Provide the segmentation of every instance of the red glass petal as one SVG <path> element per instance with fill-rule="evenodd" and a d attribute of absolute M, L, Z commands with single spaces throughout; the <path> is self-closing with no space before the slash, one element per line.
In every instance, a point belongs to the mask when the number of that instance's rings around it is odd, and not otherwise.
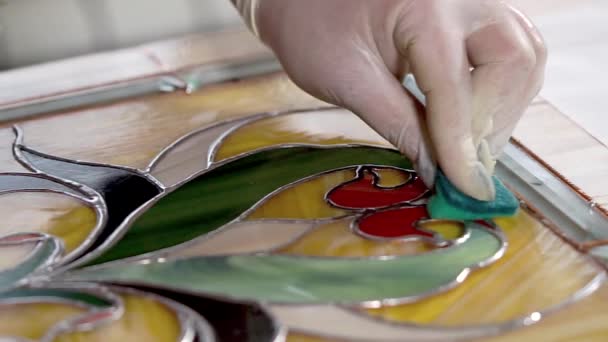
<path fill-rule="evenodd" d="M 413 180 L 401 186 L 393 188 L 386 188 L 378 187 L 376 183 L 376 176 L 368 170 L 364 170 L 359 178 L 350 182 L 345 183 L 335 188 L 329 193 L 327 197 L 331 204 L 342 208 L 361 209 L 381 208 L 400 203 L 411 201 L 421 197 L 428 191 L 425 185 L 419 177 L 415 176 Z"/>
<path fill-rule="evenodd" d="M 417 229 L 414 224 L 417 220 L 428 218 L 428 214 L 426 207 L 420 206 L 415 207 L 408 207 L 378 212 L 362 218 L 358 221 L 358 227 L 359 231 L 367 235 L 375 237 L 388 238 L 406 237 L 410 236 L 415 237 L 415 236 L 433 238 L 433 234 L 429 232 Z"/>
<path fill-rule="evenodd" d="M 495 227 L 489 222 L 485 220 L 476 220 L 474 222 L 483 226 L 491 230 L 495 230 Z"/>

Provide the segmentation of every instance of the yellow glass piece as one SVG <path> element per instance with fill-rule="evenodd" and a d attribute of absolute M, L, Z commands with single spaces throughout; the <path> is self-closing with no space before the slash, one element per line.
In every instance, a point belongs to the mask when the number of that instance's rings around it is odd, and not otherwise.
<path fill-rule="evenodd" d="M 377 185 L 381 187 L 396 187 L 404 184 L 411 179 L 411 175 L 408 173 L 401 170 L 389 168 L 380 168 L 378 169 L 373 169 L 374 171 L 379 177 Z"/>
<path fill-rule="evenodd" d="M 51 327 L 64 320 L 74 318 L 78 315 L 85 313 L 86 309 L 67 304 L 45 303 L 30 303 L 26 304 L 21 304 L 0 306 L 0 337 L 5 336 L 17 337 L 35 340 L 41 339 Z"/>
<path fill-rule="evenodd" d="M 242 80 L 237 83 L 229 82 L 206 86 L 201 90 L 188 94 L 177 92 L 159 95 L 143 96 L 99 106 L 77 110 L 67 115 L 54 116 L 50 119 L 36 120 L 22 123 L 28 146 L 46 153 L 71 159 L 83 160 L 129 166 L 142 169 L 165 147 L 183 135 L 216 122 L 267 112 L 292 110 L 317 107 L 327 105 L 307 94 L 294 85 L 284 73 L 278 73 Z M 4 171 L 17 169 L 11 151 L 11 146 L 13 135 L 10 129 L 6 129 L 6 133 L 10 138 L 10 143 L 0 147 L 0 169 Z"/>
<path fill-rule="evenodd" d="M 99 341 L 144 341 L 173 342 L 177 341 L 180 334 L 181 326 L 176 314 L 170 309 L 156 300 L 134 295 L 122 296 L 125 306 L 125 313 L 119 320 L 103 325 L 89 332 L 69 332 L 58 336 L 54 341 L 58 342 Z M 7 305 L 0 307 L 0 336 L 12 336 L 37 340 L 41 338 L 55 325 L 67 319 L 71 319 L 86 313 L 87 309 L 68 304 L 52 303 L 30 303 L 26 304 Z"/>
<path fill-rule="evenodd" d="M 571 296 L 591 280 L 599 270 L 582 255 L 564 242 L 527 213 L 522 211 L 515 217 L 496 220 L 506 235 L 509 245 L 505 255 L 493 265 L 473 272 L 465 281 L 454 289 L 447 292 L 416 303 L 384 308 L 368 310 L 370 314 L 394 321 L 455 326 L 466 324 L 493 323 L 512 319 L 559 304 Z"/>
<path fill-rule="evenodd" d="M 608 285 L 603 285 L 599 290 L 590 296 L 572 305 L 566 307 L 549 316 L 545 317 L 538 323 L 524 329 L 517 329 L 499 336 L 486 339 L 483 341 L 492 342 L 548 341 L 557 342 L 586 341 L 584 342 L 605 342 L 608 338 L 608 326 L 606 323 L 608 320 Z"/>
<path fill-rule="evenodd" d="M 131 295 L 122 296 L 125 306 L 125 313 L 121 319 L 102 326 L 90 332 L 83 332 L 69 333 L 58 336 L 54 342 L 76 342 L 135 341 L 158 342 L 177 342 L 180 335 L 181 326 L 177 316 L 172 310 L 155 300 L 141 296 Z"/>
<path fill-rule="evenodd" d="M 422 224 L 421 228 L 436 233 L 441 236 L 445 240 L 454 240 L 463 236 L 464 232 L 464 228 L 462 225 L 455 223 L 451 222 L 433 221 Z"/>
<path fill-rule="evenodd" d="M 240 124 L 238 120 L 213 126 L 185 137 L 162 154 L 155 161 L 154 165 L 151 165 L 150 174 L 167 187 L 173 186 L 185 180 L 208 167 L 208 156 L 216 141 L 226 132 Z"/>
<path fill-rule="evenodd" d="M 375 241 L 363 238 L 355 234 L 350 231 L 351 218 L 321 225 L 311 232 L 306 234 L 296 242 L 278 251 L 284 254 L 290 254 L 320 256 L 349 257 L 379 256 L 402 255 L 408 255 L 419 254 L 433 249 L 432 245 L 419 241 Z"/>
<path fill-rule="evenodd" d="M 26 260 L 35 247 L 37 243 L 26 243 L 19 245 L 12 245 L 0 246 L 0 272 L 14 267 Z"/>
<path fill-rule="evenodd" d="M 286 338 L 286 342 L 333 342 L 334 340 L 316 337 L 309 336 L 304 334 L 294 333 L 289 333 L 287 337 Z"/>
<path fill-rule="evenodd" d="M 317 219 L 343 216 L 349 212 L 330 206 L 324 199 L 327 192 L 333 188 L 356 177 L 355 168 L 351 168 L 326 174 L 297 184 L 276 194 L 267 200 L 247 217 L 248 220 L 265 218 L 280 219 Z"/>
<path fill-rule="evenodd" d="M 0 236 L 23 232 L 40 232 L 47 233 L 62 239 L 68 253 L 77 248 L 91 233 L 96 224 L 96 214 L 94 210 L 74 198 L 55 193 L 45 192 L 23 192 L 19 193 L 12 193 L 0 196 L 0 215 L 2 222 L 0 229 Z"/>
<path fill-rule="evenodd" d="M 608 335 L 608 294 L 608 285 L 605 285 L 588 297 L 563 308 L 547 316 L 543 317 L 541 321 L 531 326 L 523 328 L 516 328 L 494 337 L 479 338 L 480 342 L 510 342 L 533 341 L 570 342 L 576 341 L 595 342 L 605 342 Z M 337 339 L 312 337 L 301 332 L 288 334 L 287 342 L 340 342 L 344 340 Z M 413 329 L 410 336 L 415 336 L 417 329 Z M 353 335 L 353 339 L 358 336 Z"/>
<path fill-rule="evenodd" d="M 307 144 L 324 145 L 347 144 L 363 144 L 387 147 L 392 147 L 386 140 L 381 137 L 361 120 L 353 114 L 343 109 L 333 109 L 321 111 L 300 113 L 285 115 L 263 119 L 244 126 L 236 130 L 224 140 L 217 152 L 215 157 L 217 161 L 262 148 L 283 144 Z"/>

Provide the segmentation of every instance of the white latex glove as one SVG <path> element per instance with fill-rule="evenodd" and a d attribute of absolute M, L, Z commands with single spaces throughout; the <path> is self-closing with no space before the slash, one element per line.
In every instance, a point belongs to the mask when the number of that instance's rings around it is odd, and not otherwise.
<path fill-rule="evenodd" d="M 436 160 L 447 177 L 464 193 L 481 200 L 493 200 L 495 191 L 491 178 L 495 161 L 506 144 L 523 112 L 541 88 L 546 60 L 546 50 L 540 34 L 522 13 L 499 0 L 233 0 L 254 32 L 275 52 L 287 73 L 297 85 L 309 93 L 323 100 L 351 110 L 397 147 L 416 164 L 417 170 L 428 185 L 433 183 L 436 172 Z M 401 81 L 406 73 L 412 73 L 426 98 L 426 108 L 421 107 L 403 87 Z"/>

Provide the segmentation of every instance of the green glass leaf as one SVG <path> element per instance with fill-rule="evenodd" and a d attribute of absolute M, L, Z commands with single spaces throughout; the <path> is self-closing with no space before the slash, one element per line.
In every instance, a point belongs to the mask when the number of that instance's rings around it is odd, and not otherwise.
<path fill-rule="evenodd" d="M 411 169 L 413 164 L 396 151 L 382 148 L 366 147 L 317 148 L 313 147 L 291 147 L 264 151 L 233 161 L 201 175 L 164 197 L 138 219 L 118 243 L 88 265 L 97 264 L 154 251 L 179 244 L 190 240 L 214 230 L 234 219 L 274 190 L 306 177 L 334 169 L 363 164 L 385 165 Z"/>
<path fill-rule="evenodd" d="M 309 304 L 327 302 L 350 304 L 389 299 L 412 301 L 449 287 L 464 279 L 471 268 L 482 266 L 499 257 L 504 250 L 504 243 L 500 237 L 483 226 L 473 223 L 467 223 L 470 234 L 462 243 L 420 255 L 395 257 L 391 259 L 317 258 L 282 255 L 246 255 L 199 257 L 164 262 L 140 263 L 117 263 L 76 271 L 67 277 L 72 280 L 103 281 L 144 284 L 182 290 L 192 293 L 227 297 L 232 299 L 266 301 L 274 303 Z"/>
<path fill-rule="evenodd" d="M 0 294 L 0 304 L 5 300 L 12 302 L 43 302 L 47 301 L 64 302 L 74 302 L 100 308 L 110 307 L 116 304 L 100 295 L 89 292 L 81 291 L 77 289 L 38 288 L 20 288 Z"/>
<path fill-rule="evenodd" d="M 26 260 L 16 266 L 0 272 L 0 292 L 19 286 L 30 276 L 43 269 L 54 264 L 60 256 L 63 251 L 63 243 L 58 239 L 49 235 L 36 233 L 20 233 L 0 238 L 0 249 L 4 246 L 8 246 L 31 242 L 36 243 L 36 245 Z"/>

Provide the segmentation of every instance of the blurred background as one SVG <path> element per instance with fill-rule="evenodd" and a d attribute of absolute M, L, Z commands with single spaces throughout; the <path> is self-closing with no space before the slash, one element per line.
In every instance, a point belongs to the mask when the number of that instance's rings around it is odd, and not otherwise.
<path fill-rule="evenodd" d="M 0 0 L 0 71 L 85 54 L 116 49 L 148 42 L 178 37 L 198 32 L 218 30 L 226 27 L 243 26 L 229 0 Z M 605 77 L 608 73 L 608 0 L 506 0 L 527 12 L 540 29 L 546 40 L 550 51 L 544 90 L 540 93 L 605 145 L 608 145 L 608 88 Z"/>
<path fill-rule="evenodd" d="M 242 25 L 238 14 L 228 0 L 0 0 L 0 70 L 23 66 L 89 53 L 115 49 L 152 41 L 176 37 L 190 33 L 220 29 L 227 26 Z"/>

